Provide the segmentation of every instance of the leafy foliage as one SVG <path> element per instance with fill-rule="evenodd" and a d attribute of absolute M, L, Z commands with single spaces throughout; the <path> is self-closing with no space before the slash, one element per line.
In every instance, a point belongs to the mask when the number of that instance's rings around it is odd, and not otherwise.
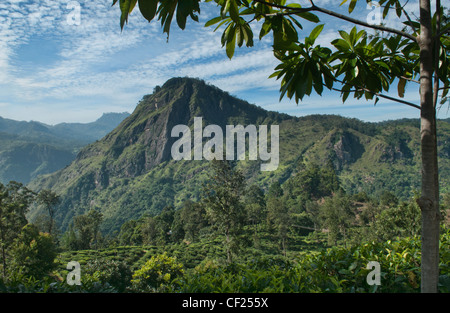
<path fill-rule="evenodd" d="M 31 202 L 34 201 L 35 193 L 20 183 L 15 182 L 11 182 L 6 186 L 0 183 L 0 247 L 1 251 L 0 258 L 2 262 L 1 266 L 3 279 L 7 279 L 7 272 L 8 266 L 11 261 L 10 256 L 12 248 L 14 247 L 15 241 L 20 235 L 22 230 L 27 224 L 26 213 Z"/>
<path fill-rule="evenodd" d="M 57 247 L 52 237 L 47 233 L 39 233 L 37 227 L 28 223 L 23 228 L 18 236 L 14 241 L 14 245 L 11 249 L 11 259 L 12 259 L 10 271 L 12 277 L 17 276 L 18 273 L 25 276 L 37 279 L 41 279 L 44 277 L 56 267 L 54 261 L 57 255 Z"/>
<path fill-rule="evenodd" d="M 134 272 L 131 282 L 133 290 L 148 292 L 163 292 L 169 290 L 175 290 L 179 279 L 184 273 L 182 264 L 176 262 L 175 258 L 167 256 L 167 253 L 162 255 L 158 255 L 153 257 L 144 264 L 141 269 Z"/>
<path fill-rule="evenodd" d="M 117 292 L 123 292 L 131 285 L 132 273 L 131 269 L 127 263 L 123 261 L 119 261 L 102 258 L 91 260 L 83 267 L 83 275 L 86 275 L 81 279 L 84 281 L 88 279 L 87 275 L 91 276 L 90 278 L 101 283 L 101 284 L 105 285 L 107 284 L 114 288 Z"/>

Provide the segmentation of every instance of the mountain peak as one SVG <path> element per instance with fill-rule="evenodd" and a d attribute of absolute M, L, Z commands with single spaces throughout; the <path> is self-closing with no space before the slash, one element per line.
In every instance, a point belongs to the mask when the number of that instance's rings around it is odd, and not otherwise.
<path fill-rule="evenodd" d="M 177 125 L 183 125 L 192 126 L 195 117 L 201 117 L 206 124 L 218 125 L 224 129 L 226 125 L 258 125 L 263 123 L 270 124 L 290 117 L 286 115 L 268 111 L 242 100 L 236 98 L 214 86 L 210 85 L 199 79 L 180 77 L 170 79 L 161 87 L 156 87 L 153 93 L 143 97 L 132 114 L 118 127 L 103 140 L 112 148 L 105 153 L 111 156 L 111 163 L 115 173 L 123 177 L 135 177 L 145 173 L 158 164 L 171 159 L 171 146 L 178 139 L 171 136 L 172 129 Z M 93 154 L 91 153 L 82 153 L 82 158 Z M 133 158 L 133 162 L 128 161 Z"/>
<path fill-rule="evenodd" d="M 175 77 L 168 80 L 163 84 L 162 88 L 176 88 L 184 84 L 199 84 L 206 85 L 206 82 L 203 80 L 198 78 L 184 77 Z"/>

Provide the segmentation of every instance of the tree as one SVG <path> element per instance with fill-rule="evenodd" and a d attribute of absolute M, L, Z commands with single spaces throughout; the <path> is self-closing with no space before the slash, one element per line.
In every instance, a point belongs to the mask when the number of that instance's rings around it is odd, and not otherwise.
<path fill-rule="evenodd" d="M 155 245 L 159 242 L 158 238 L 159 232 L 157 227 L 157 223 L 154 217 L 149 217 L 145 218 L 145 219 L 141 229 L 143 239 L 143 243 L 147 245 L 149 244 L 151 245 Z"/>
<path fill-rule="evenodd" d="M 420 14 L 416 21 L 405 5 L 410 1 L 394 0 L 379 0 L 383 17 L 396 15 L 397 21 L 404 25 L 400 30 L 378 23 L 356 19 L 351 16 L 357 4 L 372 5 L 371 0 L 343 0 L 341 6 L 348 4 L 348 14 L 343 14 L 316 5 L 313 0 L 309 0 L 309 5 L 304 7 L 297 3 L 286 0 L 214 0 L 221 14 L 207 22 L 206 26 L 218 25 L 225 28 L 221 39 L 228 57 L 233 57 L 236 46 L 253 46 L 254 28 L 259 28 L 259 39 L 272 34 L 274 55 L 280 62 L 272 76 L 281 79 L 280 97 L 294 98 L 297 102 L 313 92 L 321 95 L 325 89 L 339 91 L 344 102 L 351 95 L 358 99 L 374 100 L 376 104 L 380 98 L 396 101 L 419 110 L 421 123 L 421 144 L 422 180 L 421 197 L 417 200 L 422 212 L 422 237 L 421 292 L 437 292 L 439 273 L 439 229 L 441 216 L 439 210 L 439 186 L 436 123 L 436 109 L 448 100 L 447 96 L 450 85 L 449 75 L 450 25 L 439 0 L 435 1 L 436 7 L 433 12 L 430 0 L 418 0 L 416 4 Z M 120 0 L 120 25 L 122 30 L 137 2 L 141 13 L 149 22 L 158 17 L 164 32 L 169 36 L 172 20 L 175 15 L 178 27 L 185 30 L 187 18 L 198 21 L 201 0 Z M 334 50 L 314 44 L 324 28 L 323 23 L 317 26 L 301 40 L 298 32 L 304 30 L 300 22 L 319 23 L 322 15 L 363 27 L 359 32 L 355 26 L 350 32 L 339 31 L 340 37 L 332 41 Z M 420 105 L 403 100 L 406 84 L 418 84 Z M 398 98 L 386 95 L 393 84 L 397 85 Z M 370 35 L 366 30 L 376 31 Z M 439 105 L 439 92 L 442 100 Z M 114 5 L 119 0 L 112 0 Z"/>
<path fill-rule="evenodd" d="M 122 224 L 119 235 L 119 241 L 121 245 L 141 245 L 143 242 L 142 233 L 141 229 L 142 221 L 138 220 L 129 220 Z"/>
<path fill-rule="evenodd" d="M 97 244 L 97 240 L 99 236 L 100 225 L 102 221 L 103 217 L 102 213 L 95 209 L 91 209 L 85 214 L 74 217 L 74 229 L 77 233 L 77 243 L 78 249 L 89 249 L 93 247 Z"/>
<path fill-rule="evenodd" d="M 354 209 L 350 198 L 342 192 L 340 192 L 335 195 L 327 198 L 319 208 L 319 218 L 323 227 L 328 229 L 328 238 L 329 244 L 336 244 L 340 236 L 344 240 L 344 244 L 346 244 L 348 229 L 354 221 L 355 219 Z"/>
<path fill-rule="evenodd" d="M 45 189 L 40 191 L 37 197 L 37 200 L 39 204 L 43 205 L 46 209 L 48 213 L 49 217 L 48 228 L 48 233 L 52 235 L 52 231 L 54 224 L 54 216 L 56 207 L 60 202 L 60 197 L 55 193 L 50 190 Z"/>
<path fill-rule="evenodd" d="M 288 197 L 295 198 L 300 202 L 300 206 L 304 207 L 307 201 L 314 200 L 318 200 L 324 197 L 331 196 L 332 194 L 340 189 L 340 183 L 335 170 L 330 163 L 325 166 L 320 166 L 317 164 L 308 164 L 288 180 L 285 184 L 285 189 Z"/>
<path fill-rule="evenodd" d="M 186 236 L 190 241 L 194 241 L 201 229 L 207 225 L 205 208 L 199 203 L 194 202 L 190 200 L 186 200 L 183 204 L 183 206 L 180 211 L 180 215 L 179 217 L 182 228 Z"/>
<path fill-rule="evenodd" d="M 26 213 L 29 206 L 34 200 L 35 193 L 25 187 L 21 183 L 11 182 L 6 186 L 0 183 L 0 245 L 1 253 L 0 257 L 2 261 L 2 270 L 3 278 L 6 279 L 10 251 L 14 244 L 15 240 L 19 235 L 23 227 L 27 224 Z"/>
<path fill-rule="evenodd" d="M 257 235 L 258 227 L 264 220 L 266 216 L 266 207 L 265 196 L 263 190 L 255 184 L 252 184 L 247 190 L 245 194 L 244 201 L 247 218 L 248 222 L 254 230 L 254 241 L 256 244 L 258 240 Z"/>
<path fill-rule="evenodd" d="M 174 214 L 175 212 L 173 207 L 171 206 L 165 206 L 158 216 L 155 217 L 156 222 L 158 226 L 157 227 L 160 231 L 160 238 L 161 236 L 163 242 L 165 243 L 170 241 L 171 239 L 173 220 L 174 222 Z"/>
<path fill-rule="evenodd" d="M 267 203 L 268 217 L 268 221 L 272 224 L 275 230 L 277 238 L 280 240 L 282 251 L 285 258 L 287 254 L 287 244 L 290 228 L 292 225 L 292 217 L 287 206 L 286 206 L 284 198 L 276 197 L 269 197 Z"/>
<path fill-rule="evenodd" d="M 31 224 L 27 224 L 22 229 L 20 233 L 15 240 L 11 252 L 13 270 L 21 273 L 28 277 L 32 277 L 36 279 L 41 279 L 55 268 L 56 264 L 54 261 L 57 255 L 57 248 L 50 234 L 46 233 L 40 233 L 35 225 Z"/>
<path fill-rule="evenodd" d="M 404 202 L 382 210 L 375 218 L 372 226 L 374 230 L 372 236 L 379 240 L 388 240 L 397 237 L 413 237 L 420 234 L 421 223 L 420 222 L 420 210 L 416 202 L 411 201 L 409 202 Z"/>
<path fill-rule="evenodd" d="M 204 196 L 202 200 L 205 206 L 207 214 L 213 226 L 225 237 L 224 244 L 227 256 L 227 261 L 231 264 L 233 257 L 232 255 L 236 253 L 239 248 L 239 240 L 245 220 L 246 216 L 242 199 L 243 193 L 245 189 L 244 182 L 244 178 L 241 172 L 232 168 L 229 161 L 220 161 L 215 159 L 211 161 L 211 167 L 213 172 L 212 177 L 204 187 Z"/>

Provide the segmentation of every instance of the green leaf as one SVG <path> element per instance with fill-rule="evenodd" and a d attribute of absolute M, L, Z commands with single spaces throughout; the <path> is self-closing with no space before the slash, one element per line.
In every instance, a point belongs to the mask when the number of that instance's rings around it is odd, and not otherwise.
<path fill-rule="evenodd" d="M 346 32 L 342 30 L 340 30 L 339 33 L 344 40 L 349 44 L 349 47 L 352 47 L 353 46 L 352 41 L 350 35 Z"/>
<path fill-rule="evenodd" d="M 164 34 L 166 32 L 169 37 L 171 23 L 174 15 L 177 4 L 177 0 L 168 0 L 170 1 L 165 1 L 161 2 L 158 9 L 159 15 L 159 19 L 161 20 L 161 24 L 163 29 Z"/>
<path fill-rule="evenodd" d="M 400 98 L 403 98 L 405 93 L 406 79 L 402 78 L 400 78 L 397 89 L 398 89 L 398 94 Z"/>
<path fill-rule="evenodd" d="M 287 5 L 287 7 L 294 8 L 301 8 L 301 5 L 297 3 L 291 3 Z"/>
<path fill-rule="evenodd" d="M 123 29 L 124 25 L 128 20 L 128 16 L 130 12 L 131 13 L 134 8 L 136 4 L 137 0 L 120 0 L 119 4 L 121 12 L 120 23 L 121 29 Z M 112 4 L 114 5 L 117 1 Z"/>
<path fill-rule="evenodd" d="M 190 16 L 193 20 L 198 21 L 198 17 L 193 13 L 195 12 L 199 12 L 200 10 L 198 2 L 198 0 L 177 0 L 178 5 L 177 10 L 177 23 L 180 28 L 181 29 L 185 29 L 187 17 Z"/>
<path fill-rule="evenodd" d="M 399 1 L 396 1 L 396 13 L 398 17 L 401 17 L 402 13 L 402 7 Z"/>
<path fill-rule="evenodd" d="M 224 5 L 223 6 L 221 10 L 221 15 L 222 17 L 226 17 L 226 13 L 228 12 L 230 8 L 231 2 L 230 0 L 226 0 Z"/>
<path fill-rule="evenodd" d="M 298 29 L 303 29 L 302 25 L 294 18 L 291 16 L 289 16 L 289 19 L 298 27 L 300 28 Z"/>
<path fill-rule="evenodd" d="M 353 0 L 350 2 L 349 9 L 349 13 L 352 13 L 356 5 L 357 1 L 358 0 Z"/>
<path fill-rule="evenodd" d="M 296 13 L 296 15 L 311 22 L 316 23 L 320 22 L 320 20 L 315 14 L 308 12 L 299 12 L 301 13 Z"/>
<path fill-rule="evenodd" d="M 322 24 L 317 26 L 311 31 L 311 32 L 309 36 L 308 36 L 312 42 L 312 44 L 313 44 L 322 31 L 324 27 L 324 24 Z"/>
<path fill-rule="evenodd" d="M 338 50 L 342 51 L 346 51 L 350 49 L 350 45 L 345 40 L 341 39 L 336 39 L 331 42 Z"/>
<path fill-rule="evenodd" d="M 236 42 L 239 47 L 241 47 L 244 41 L 244 36 L 243 31 L 241 25 L 237 25 L 236 28 Z"/>
<path fill-rule="evenodd" d="M 230 3 L 229 11 L 231 19 L 237 23 L 239 22 L 239 9 L 235 0 L 228 0 Z"/>
<path fill-rule="evenodd" d="M 150 22 L 155 17 L 157 9 L 158 1 L 159 0 L 139 0 L 139 9 L 144 18 Z"/>
<path fill-rule="evenodd" d="M 223 19 L 220 15 L 219 17 L 216 17 L 210 20 L 205 23 L 205 27 L 208 27 L 215 24 L 219 22 Z"/>
<path fill-rule="evenodd" d="M 250 26 L 248 24 L 244 24 L 243 28 L 244 30 L 244 37 L 246 42 L 246 46 L 249 47 L 253 46 L 253 33 Z"/>
<path fill-rule="evenodd" d="M 131 13 L 135 7 L 137 3 L 137 0 L 130 0 L 130 4 L 129 13 Z"/>
<path fill-rule="evenodd" d="M 228 35 L 226 46 L 226 53 L 229 59 L 231 59 L 233 56 L 235 51 L 236 39 L 236 34 L 235 27 L 232 26 Z M 230 39 L 231 37 L 231 41 Z"/>
<path fill-rule="evenodd" d="M 283 19 L 282 22 L 282 27 L 283 39 L 287 41 L 294 42 L 296 42 L 298 39 L 298 35 L 296 30 L 294 26 L 291 21 L 287 19 Z"/>
<path fill-rule="evenodd" d="M 389 12 L 390 6 L 391 5 L 387 5 L 384 7 L 383 14 L 383 19 L 385 19 Z"/>
<path fill-rule="evenodd" d="M 271 21 L 269 19 L 265 19 L 265 20 L 262 26 L 260 31 L 259 38 L 260 40 L 270 32 L 272 25 Z"/>

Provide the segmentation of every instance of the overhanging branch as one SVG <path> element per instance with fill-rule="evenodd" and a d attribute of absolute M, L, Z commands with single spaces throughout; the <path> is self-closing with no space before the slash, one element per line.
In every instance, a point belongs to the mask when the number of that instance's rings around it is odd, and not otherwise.
<path fill-rule="evenodd" d="M 280 12 L 280 15 L 292 14 L 308 12 L 318 12 L 355 24 L 376 30 L 383 31 L 396 34 L 407 38 L 417 43 L 417 38 L 414 36 L 406 32 L 392 28 L 381 25 L 371 24 L 333 11 L 317 6 L 310 0 L 311 6 L 306 8 L 295 8 L 277 4 L 267 2 L 263 0 L 252 0 L 254 1 L 271 7 L 275 7 L 281 9 L 289 11 L 287 12 Z"/>
<path fill-rule="evenodd" d="M 360 90 L 365 91 L 371 93 L 376 96 L 380 98 L 382 98 L 397 102 L 413 107 L 420 110 L 421 109 L 420 106 L 417 105 L 410 102 L 399 99 L 392 97 L 388 96 L 378 93 L 362 88 Z M 344 91 L 336 88 L 332 88 L 332 90 L 342 92 Z M 359 91 L 357 90 L 350 90 L 347 92 L 354 92 Z"/>
<path fill-rule="evenodd" d="M 357 86 L 347 83 L 344 82 L 338 79 L 334 78 L 335 81 L 344 85 L 347 85 L 352 87 L 356 89 L 354 90 L 349 90 L 344 92 L 351 92 L 364 91 L 372 94 L 375 96 L 400 103 L 413 107 L 417 109 L 421 110 L 420 106 L 410 102 L 400 99 L 378 93 L 364 87 Z M 330 88 L 335 91 L 343 92 L 345 91 L 335 88 Z"/>

